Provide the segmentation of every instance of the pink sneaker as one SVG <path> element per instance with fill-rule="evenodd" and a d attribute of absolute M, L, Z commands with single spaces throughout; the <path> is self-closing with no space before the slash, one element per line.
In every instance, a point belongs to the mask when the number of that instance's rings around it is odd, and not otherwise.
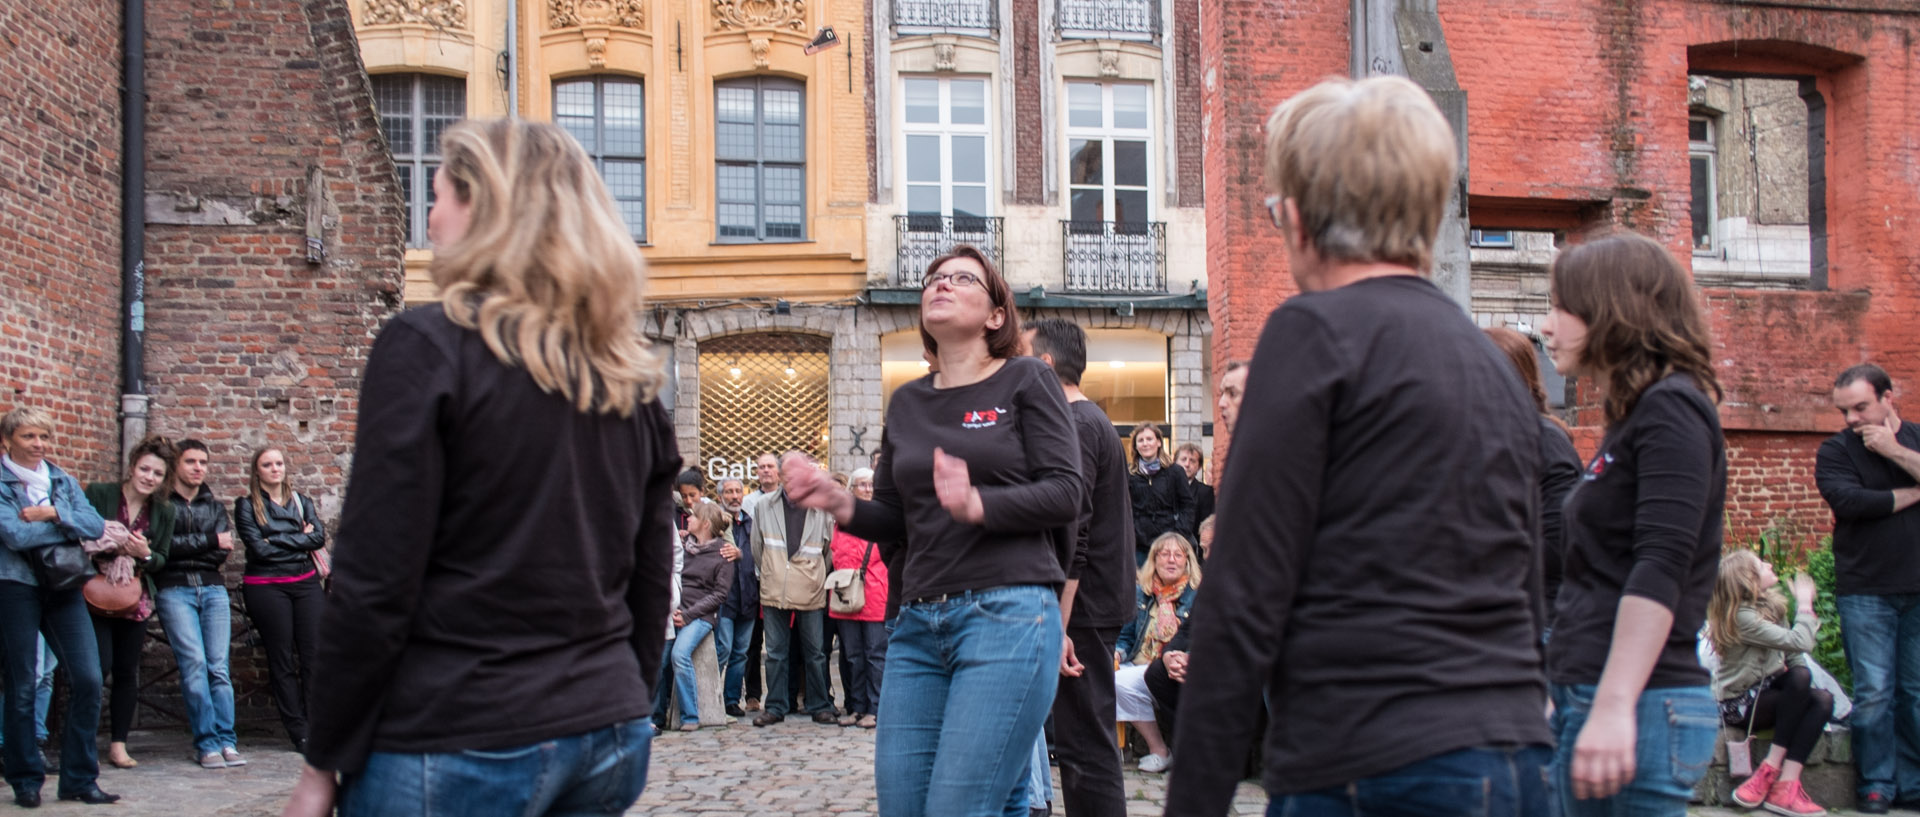
<path fill-rule="evenodd" d="M 1763 764 L 1753 775 L 1732 793 L 1732 799 L 1741 806 L 1748 808 L 1759 808 L 1766 800 L 1780 774 L 1779 767 Z"/>
<path fill-rule="evenodd" d="M 1821 817 L 1829 812 L 1809 798 L 1798 780 L 1777 782 L 1772 788 L 1764 804 L 1766 810 L 1791 817 Z"/>

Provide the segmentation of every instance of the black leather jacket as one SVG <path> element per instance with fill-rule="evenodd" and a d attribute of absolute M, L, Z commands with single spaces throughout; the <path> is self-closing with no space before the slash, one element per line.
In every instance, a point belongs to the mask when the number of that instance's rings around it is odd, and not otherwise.
<path fill-rule="evenodd" d="M 238 537 L 245 547 L 246 556 L 245 575 L 260 577 L 284 577 L 301 575 L 315 570 L 312 553 L 326 544 L 326 533 L 311 499 L 296 493 L 291 507 L 280 506 L 268 497 L 264 503 L 264 524 L 255 516 L 255 506 L 251 496 L 242 496 L 235 501 L 234 516 Z M 309 523 L 313 527 L 311 532 L 302 532 Z"/>
<path fill-rule="evenodd" d="M 151 574 L 158 587 L 187 586 L 224 586 L 224 581 L 219 572 L 231 552 L 218 546 L 218 534 L 231 531 L 231 526 L 224 505 L 215 498 L 211 489 L 204 484 L 190 502 L 181 498 L 176 491 L 169 491 L 167 497 L 175 509 L 175 526 L 167 563 L 158 572 Z"/>
<path fill-rule="evenodd" d="M 1135 543 L 1138 554 L 1148 553 L 1154 540 L 1168 531 L 1180 533 L 1197 546 L 1195 537 L 1194 500 L 1188 485 L 1189 479 L 1185 471 L 1177 465 L 1168 465 L 1151 474 L 1129 472 L 1129 483 L 1136 534 Z"/>

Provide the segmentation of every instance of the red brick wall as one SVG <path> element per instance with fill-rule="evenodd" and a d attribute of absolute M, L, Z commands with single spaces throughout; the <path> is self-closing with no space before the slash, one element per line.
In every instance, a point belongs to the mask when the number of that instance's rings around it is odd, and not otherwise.
<path fill-rule="evenodd" d="M 1164 35 L 1175 61 L 1174 70 L 1175 120 L 1173 131 L 1177 149 L 1178 207 L 1203 206 L 1204 182 L 1203 162 L 1205 146 L 1203 137 L 1200 65 L 1199 0 L 1167 0 L 1174 5 L 1174 30 Z"/>
<path fill-rule="evenodd" d="M 1529 4 L 1468 0 L 1439 8 L 1460 85 L 1467 92 L 1473 217 L 1499 225 L 1565 228 L 1575 240 L 1621 227 L 1653 234 L 1688 262 L 1687 75 L 1694 72 L 1742 72 L 1815 77 L 1828 106 L 1827 163 L 1828 292 L 1705 292 L 1718 369 L 1728 395 L 1721 410 L 1734 458 L 1729 539 L 1748 538 L 1778 517 L 1821 530 L 1828 525 L 1811 485 L 1812 444 L 1834 427 L 1826 392 L 1835 372 L 1865 359 L 1883 364 L 1903 384 L 1920 376 L 1920 261 L 1911 237 L 1920 220 L 1920 147 L 1912 141 L 1913 123 L 1920 120 L 1920 57 L 1912 46 L 1920 34 L 1920 12 L 1822 10 L 1726 0 L 1650 3 L 1554 0 Z M 1201 7 L 1210 281 L 1217 366 L 1250 350 L 1265 315 L 1294 288 L 1278 262 L 1284 250 L 1259 211 L 1260 123 L 1267 108 L 1324 74 L 1345 74 L 1348 3 L 1297 3 L 1278 9 L 1242 0 L 1204 0 Z"/>
<path fill-rule="evenodd" d="M 1298 289 L 1287 271 L 1285 245 L 1262 203 L 1266 195 L 1262 169 L 1265 119 L 1278 103 L 1329 74 L 1345 74 L 1347 63 L 1347 3 L 1342 0 L 1305 0 L 1278 5 L 1258 0 L 1201 0 L 1199 34 L 1201 124 L 1205 146 L 1204 202 L 1207 226 L 1209 310 L 1213 326 L 1213 372 L 1224 372 L 1227 360 L 1250 357 L 1269 313 Z M 1216 405 L 1214 463 L 1223 463 L 1230 441 L 1218 421 Z"/>
<path fill-rule="evenodd" d="M 1013 0 L 1011 25 L 1006 27 L 1008 39 L 1001 47 L 1013 50 L 1013 76 L 1002 80 L 1014 82 L 1013 137 L 1019 145 L 1035 146 L 1043 144 L 1042 85 L 1046 80 L 1039 68 L 1039 50 L 1041 46 L 1041 30 L 1038 4 L 1046 0 Z M 1044 150 L 1016 150 L 1015 155 L 1015 185 L 1011 195 L 1015 204 L 1045 204 L 1044 178 L 1046 173 Z"/>
<path fill-rule="evenodd" d="M 1813 477 L 1817 448 L 1831 433 L 1732 432 L 1727 435 L 1728 487 L 1726 542 L 1730 545 L 1753 545 L 1763 531 L 1773 530 L 1795 545 L 1811 544 L 1832 531 L 1832 514 L 1818 492 Z"/>
<path fill-rule="evenodd" d="M 225 9 L 183 0 L 149 3 L 149 191 L 197 197 L 263 198 L 290 210 L 265 209 L 263 223 L 245 226 L 154 224 L 148 229 L 149 326 L 147 367 L 155 431 L 207 441 L 215 464 L 209 482 L 225 498 L 244 490 L 246 458 L 256 446 L 285 447 L 291 480 L 318 498 L 324 517 L 336 516 L 346 480 L 361 367 L 378 324 L 395 311 L 402 278 L 402 216 L 397 186 L 373 116 L 368 87 L 347 20 L 346 0 L 266 0 Z M 328 261 L 315 266 L 304 259 L 308 173 L 314 165 L 325 171 L 329 198 Z"/>
<path fill-rule="evenodd" d="M 83 480 L 102 479 L 117 472 L 120 314 L 120 70 L 119 3 L 107 0 L 48 3 L 39 0 L 0 0 L 0 72 L 10 79 L 0 98 L 0 120 L 6 123 L 0 142 L 0 292 L 0 412 L 23 405 L 49 410 L 57 423 L 54 460 Z"/>

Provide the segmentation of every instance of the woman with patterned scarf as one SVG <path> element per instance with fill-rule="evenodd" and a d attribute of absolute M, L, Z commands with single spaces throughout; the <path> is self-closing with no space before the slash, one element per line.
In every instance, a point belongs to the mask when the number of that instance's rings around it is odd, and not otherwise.
<path fill-rule="evenodd" d="M 1118 720 L 1135 728 L 1148 745 L 1149 754 L 1138 761 L 1141 772 L 1162 772 L 1170 765 L 1170 750 L 1158 727 L 1151 695 L 1144 680 L 1145 672 L 1187 620 L 1202 574 L 1190 542 L 1179 533 L 1167 532 L 1154 539 L 1138 575 L 1137 617 L 1122 630 L 1116 643 L 1115 659 L 1120 665 L 1115 678 Z"/>

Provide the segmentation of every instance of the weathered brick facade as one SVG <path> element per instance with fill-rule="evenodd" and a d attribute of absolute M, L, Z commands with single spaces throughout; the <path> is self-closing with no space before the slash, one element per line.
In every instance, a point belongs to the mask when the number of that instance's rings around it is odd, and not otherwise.
<path fill-rule="evenodd" d="M 1811 484 L 1812 450 L 1839 425 L 1828 402 L 1828 388 L 1837 370 L 1867 359 L 1883 364 L 1901 385 L 1920 382 L 1920 333 L 1911 318 L 1920 307 L 1920 257 L 1913 252 L 1912 232 L 1920 219 L 1920 149 L 1910 139 L 1920 108 L 1914 38 L 1920 31 L 1920 10 L 1845 0 L 1783 4 L 1717 0 L 1641 4 L 1560 0 L 1521 8 L 1494 2 L 1444 2 L 1439 8 L 1460 85 L 1468 94 L 1471 219 L 1477 224 L 1562 231 L 1573 241 L 1622 226 L 1655 236 L 1689 260 L 1688 74 L 1794 76 L 1812 81 L 1826 104 L 1825 188 L 1813 196 L 1824 208 L 1826 283 L 1810 292 L 1706 290 L 1725 398 L 1721 414 L 1730 439 L 1729 541 L 1745 541 L 1769 526 L 1820 532 L 1831 523 Z M 1269 311 L 1296 288 L 1284 271 L 1284 248 L 1261 206 L 1262 120 L 1275 104 L 1327 74 L 1346 74 L 1348 2 L 1301 2 L 1276 10 L 1250 0 L 1208 0 L 1201 5 L 1207 129 L 1207 194 L 1215 363 L 1250 353 Z"/>
<path fill-rule="evenodd" d="M 54 460 L 78 474 L 97 475 L 111 468 L 118 449 L 119 335 L 120 155 L 118 2 L 93 0 L 54 4 L 15 0 L 0 1 L 0 71 L 10 79 L 0 101 L 0 251 L 0 388 L 0 410 L 28 404 L 52 411 L 57 423 Z"/>
<path fill-rule="evenodd" d="M 345 0 L 147 0 L 146 380 L 151 431 L 206 440 L 215 458 L 210 483 L 224 499 L 244 491 L 246 459 L 255 446 L 284 447 L 296 487 L 317 497 L 324 518 L 336 517 L 346 478 L 361 368 L 379 323 L 399 305 L 404 234 L 398 184 L 379 131 Z M 9 136 L 0 142 L 0 280 L 10 295 L 0 307 L 0 360 L 10 389 L 0 408 L 25 403 L 53 409 L 62 426 L 56 458 L 87 482 L 119 477 L 120 270 L 121 11 L 119 2 L 45 3 L 0 0 L 0 65 L 18 80 L 1 104 Z M 233 674 L 245 722 L 270 717 L 264 662 L 242 616 L 237 615 Z M 180 712 L 171 687 L 171 656 L 158 646 L 148 653 L 147 679 L 159 681 L 142 712 Z M 323 262 L 308 262 L 308 212 L 316 203 Z M 237 578 L 243 557 L 235 556 L 228 571 Z M 316 177 L 325 192 L 309 196 Z"/>

